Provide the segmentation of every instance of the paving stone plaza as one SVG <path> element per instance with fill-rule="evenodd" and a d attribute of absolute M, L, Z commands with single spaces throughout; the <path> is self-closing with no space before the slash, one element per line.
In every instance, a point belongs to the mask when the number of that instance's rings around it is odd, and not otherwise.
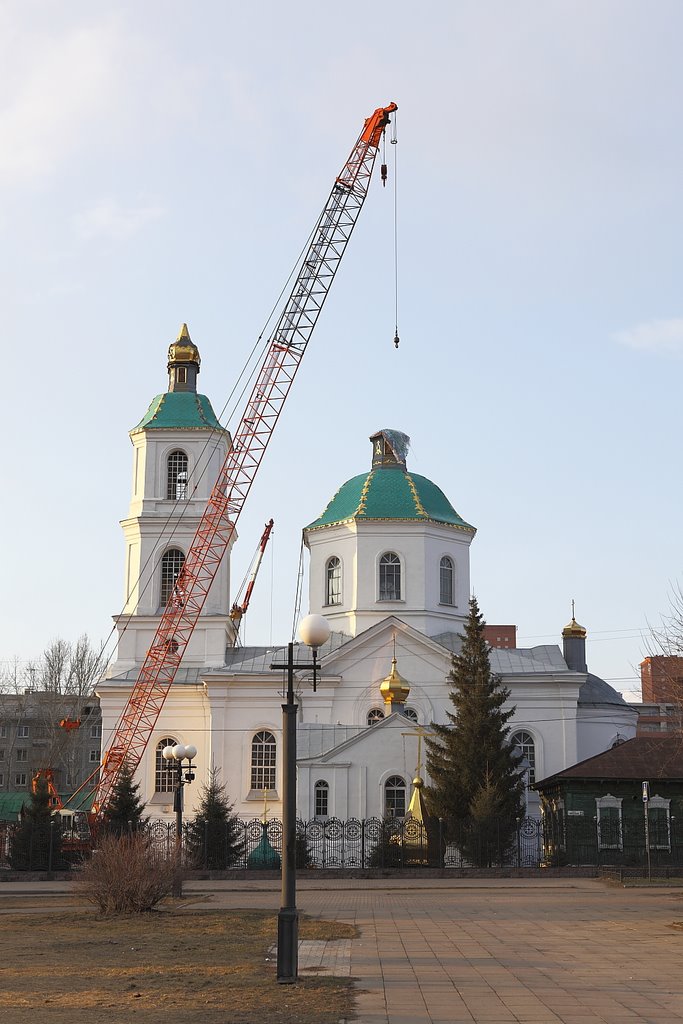
<path fill-rule="evenodd" d="M 671 1024 L 683 1021 L 683 926 L 683 888 L 625 888 L 591 879 L 541 879 L 446 879 L 322 880 L 299 879 L 298 904 L 303 913 L 355 924 L 361 934 L 352 941 L 301 944 L 300 973 L 328 971 L 356 979 L 358 1024 Z M 278 881 L 187 881 L 185 889 L 187 907 L 278 909 L 280 896 Z M 73 883 L 32 883 L 30 891 L 65 892 L 74 891 Z M 6 883 L 0 891 L 0 913 L 3 894 L 16 895 L 29 889 L 24 883 Z"/>

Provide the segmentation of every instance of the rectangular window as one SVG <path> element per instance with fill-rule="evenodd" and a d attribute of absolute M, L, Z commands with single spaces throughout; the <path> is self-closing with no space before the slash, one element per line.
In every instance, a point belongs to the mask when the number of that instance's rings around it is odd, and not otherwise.
<path fill-rule="evenodd" d="M 90 733 L 91 738 L 100 738 L 102 734 L 102 728 L 101 724 L 91 726 Z"/>
<path fill-rule="evenodd" d="M 27 782 L 27 777 L 26 773 L 17 773 L 14 778 L 14 782 L 15 786 L 20 787 L 26 786 Z"/>
<path fill-rule="evenodd" d="M 623 849 L 622 821 L 621 810 L 621 800 L 610 797 L 597 799 L 597 821 L 598 845 L 600 849 Z"/>
<path fill-rule="evenodd" d="M 2 773 L 0 773 L 0 788 L 4 787 L 4 774 Z"/>
<path fill-rule="evenodd" d="M 7 726 L 7 724 L 0 725 L 0 738 L 6 738 L 7 736 Z"/>
<path fill-rule="evenodd" d="M 671 850 L 671 827 L 669 806 L 671 802 L 656 796 L 650 800 L 648 808 L 648 828 L 650 849 Z"/>
<path fill-rule="evenodd" d="M 0 749 L 0 761 L 4 761 L 5 759 L 5 749 Z"/>
<path fill-rule="evenodd" d="M 16 751 L 16 762 L 24 762 L 28 760 L 28 752 L 27 748 L 18 748 Z"/>
<path fill-rule="evenodd" d="M 17 729 L 17 738 L 28 738 L 30 733 L 28 725 L 20 725 Z"/>
<path fill-rule="evenodd" d="M 90 752 L 89 759 L 91 763 L 100 763 L 100 757 L 101 753 L 100 748 L 95 749 L 91 749 Z"/>

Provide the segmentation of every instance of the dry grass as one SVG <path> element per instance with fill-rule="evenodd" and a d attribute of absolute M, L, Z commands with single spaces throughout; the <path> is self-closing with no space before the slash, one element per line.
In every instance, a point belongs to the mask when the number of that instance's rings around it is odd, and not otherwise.
<path fill-rule="evenodd" d="M 347 979 L 308 977 L 293 985 L 281 986 L 276 983 L 274 963 L 265 959 L 276 935 L 276 918 L 272 913 L 259 911 L 200 911 L 175 913 L 170 909 L 133 917 L 102 918 L 90 910 L 61 913 L 3 914 L 0 932 L 0 1019 L 6 1024 L 71 1024 L 78 1016 L 89 1024 L 128 1024 L 133 1019 L 140 1024 L 167 1024 L 170 1013 L 174 1019 L 199 1019 L 204 1024 L 249 1024 L 266 1020 L 271 1024 L 335 1024 L 352 1014 L 351 986 Z M 300 938 L 332 939 L 353 936 L 356 932 L 347 925 L 301 919 Z"/>

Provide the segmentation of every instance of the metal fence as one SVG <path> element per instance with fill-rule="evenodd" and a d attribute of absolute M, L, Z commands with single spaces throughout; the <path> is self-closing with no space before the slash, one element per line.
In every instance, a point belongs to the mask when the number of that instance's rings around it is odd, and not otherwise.
<path fill-rule="evenodd" d="M 427 827 L 411 820 L 370 818 L 344 820 L 331 818 L 297 821 L 296 853 L 298 869 L 369 869 L 394 870 L 428 868 L 464 869 L 473 867 L 516 868 L 615 866 L 647 869 L 648 853 L 643 825 L 633 822 L 597 829 L 594 820 L 567 820 L 566 826 L 525 818 L 484 830 L 463 827 L 447 834 L 443 822 L 433 822 Z M 279 868 L 282 851 L 282 822 L 274 817 L 265 823 L 258 819 L 234 820 L 220 827 L 204 822 L 187 822 L 183 827 L 182 847 L 185 866 L 202 870 Z M 58 825 L 28 827 L 0 822 L 0 867 L 39 871 L 62 870 L 80 861 L 88 850 L 67 833 L 57 836 Z M 650 834 L 649 863 L 651 870 L 683 869 L 683 828 L 675 831 L 673 818 L 666 829 Z M 143 832 L 160 856 L 173 856 L 176 845 L 176 822 L 157 820 L 146 822 Z"/>

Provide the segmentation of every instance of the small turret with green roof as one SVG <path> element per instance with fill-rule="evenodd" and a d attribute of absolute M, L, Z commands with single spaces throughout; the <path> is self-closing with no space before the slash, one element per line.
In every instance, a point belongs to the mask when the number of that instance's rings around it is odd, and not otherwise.
<path fill-rule="evenodd" d="M 200 371 L 201 358 L 198 349 L 191 340 L 187 324 L 182 325 L 176 341 L 169 346 L 168 359 L 169 386 L 167 392 L 155 396 L 142 420 L 134 427 L 131 433 L 141 430 L 196 429 L 225 432 L 215 414 L 208 397 L 197 393 L 197 377 Z"/>

